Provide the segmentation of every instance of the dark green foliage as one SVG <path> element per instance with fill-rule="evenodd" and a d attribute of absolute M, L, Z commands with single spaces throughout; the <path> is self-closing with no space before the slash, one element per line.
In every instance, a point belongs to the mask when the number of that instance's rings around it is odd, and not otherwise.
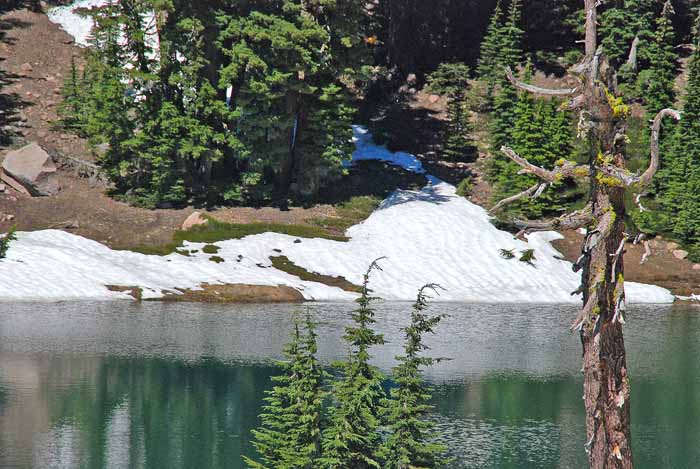
<path fill-rule="evenodd" d="M 516 119 L 509 139 L 506 144 L 521 156 L 536 165 L 552 169 L 560 159 L 570 159 L 573 149 L 573 127 L 569 113 L 560 109 L 560 104 L 555 100 L 534 99 L 531 94 L 522 92 L 517 99 L 517 105 L 514 111 Z M 494 159 L 491 178 L 494 186 L 494 199 L 499 200 L 521 192 L 535 185 L 539 181 L 535 176 L 519 174 L 521 168 L 499 151 Z M 523 214 L 530 218 L 537 218 L 562 209 L 566 200 L 562 200 L 562 194 L 567 188 L 562 182 L 549 186 L 538 198 L 525 198 L 509 206 L 509 211 Z M 525 73 L 525 81 L 529 80 L 529 66 Z"/>
<path fill-rule="evenodd" d="M 695 41 L 696 47 L 689 62 L 688 75 L 688 83 L 686 88 L 681 122 L 676 127 L 675 131 L 665 143 L 661 169 L 657 179 L 657 201 L 660 209 L 659 224 L 666 231 L 672 231 L 681 241 L 695 246 L 700 245 L 700 49 L 700 31 Z"/>
<path fill-rule="evenodd" d="M 447 107 L 449 122 L 446 132 L 446 137 L 442 147 L 442 158 L 451 161 L 470 161 L 476 158 L 476 149 L 471 138 L 472 128 L 470 120 L 468 104 L 466 98 L 469 87 L 469 77 L 470 71 L 469 67 L 463 64 L 454 64 L 442 63 L 434 73 L 429 76 L 427 90 L 433 93 L 446 96 L 448 102 Z"/>
<path fill-rule="evenodd" d="M 496 82 L 502 71 L 500 70 L 501 58 L 502 35 L 503 11 L 500 0 L 498 0 L 492 15 L 485 35 L 481 43 L 480 54 L 476 71 L 478 78 L 487 84 L 488 96 L 492 97 Z"/>
<path fill-rule="evenodd" d="M 369 279 L 373 270 L 380 270 L 378 261 L 374 261 L 365 274 L 361 296 L 357 301 L 359 306 L 352 315 L 353 325 L 346 328 L 344 339 L 351 349 L 347 360 L 336 365 L 342 376 L 334 383 L 332 391 L 334 403 L 330 410 L 329 425 L 323 436 L 323 456 L 319 467 L 337 469 L 345 469 L 382 468 L 378 452 L 381 444 L 380 425 L 381 403 L 386 396 L 382 387 L 383 375 L 375 366 L 370 365 L 370 348 L 384 343 L 383 336 L 375 332 L 372 328 L 375 321 L 372 303 L 376 298 L 370 296 Z"/>
<path fill-rule="evenodd" d="M 5 235 L 0 236 L 0 259 L 4 259 L 6 256 L 12 242 L 16 240 L 16 227 L 13 225 Z"/>
<path fill-rule="evenodd" d="M 623 67 L 627 60 L 634 37 L 639 37 L 638 56 L 638 70 L 646 68 L 653 54 L 652 45 L 654 41 L 654 21 L 659 10 L 657 6 L 660 3 L 656 0 L 614 0 L 602 13 L 599 18 L 600 26 L 599 31 L 603 48 L 612 65 L 617 68 Z M 623 78 L 633 77 L 636 73 L 632 70 L 623 71 Z"/>
<path fill-rule="evenodd" d="M 470 196 L 474 187 L 473 186 L 473 182 L 471 177 L 466 177 L 460 181 L 456 188 L 456 192 L 458 196 L 466 197 Z"/>
<path fill-rule="evenodd" d="M 499 250 L 499 255 L 504 259 L 509 260 L 515 258 L 515 255 L 512 249 L 508 250 L 503 248 Z"/>
<path fill-rule="evenodd" d="M 85 101 L 80 94 L 86 89 L 87 85 L 80 75 L 75 61 L 75 57 L 71 57 L 71 66 L 70 75 L 64 82 L 62 89 L 62 94 L 63 100 L 59 107 L 59 113 L 62 117 L 62 122 L 65 127 L 74 131 L 82 135 L 83 116 L 88 110 L 83 108 Z"/>
<path fill-rule="evenodd" d="M 279 364 L 284 373 L 272 379 L 276 384 L 273 389 L 267 392 L 266 405 L 261 416 L 262 424 L 258 430 L 253 431 L 254 445 L 259 456 L 259 461 L 244 457 L 246 463 L 250 468 L 261 469 L 267 468 L 312 469 L 317 468 L 321 450 L 321 418 L 325 393 L 323 389 L 324 373 L 317 359 L 316 325 L 307 314 L 303 323 L 296 316 L 291 343 L 287 345 L 284 351 L 287 361 Z"/>
<path fill-rule="evenodd" d="M 434 441 L 439 438 L 433 425 L 427 418 L 432 408 L 428 403 L 431 396 L 429 387 L 425 383 L 421 371 L 441 360 L 424 355 L 429 348 L 424 342 L 425 334 L 434 334 L 434 330 L 443 316 L 431 316 L 426 313 L 428 305 L 427 291 L 437 291 L 438 285 L 426 285 L 420 290 L 412 312 L 410 325 L 403 329 L 405 336 L 404 354 L 395 358 L 399 363 L 392 371 L 392 378 L 396 386 L 391 390 L 384 416 L 388 424 L 389 435 L 381 448 L 384 469 L 432 468 L 443 467 L 446 462 L 443 455 L 448 448 Z"/>
<path fill-rule="evenodd" d="M 533 262 L 537 259 L 536 258 L 534 254 L 534 249 L 528 249 L 521 251 L 521 256 L 518 261 L 526 263 L 529 265 L 534 266 Z"/>
<path fill-rule="evenodd" d="M 495 68 L 494 83 L 496 87 L 493 103 L 493 110 L 490 127 L 492 148 L 494 152 L 498 151 L 502 145 L 509 144 L 517 117 L 516 113 L 517 93 L 508 81 L 505 74 L 505 66 L 516 71 L 523 60 L 523 54 L 521 42 L 523 31 L 520 27 L 521 17 L 521 5 L 519 0 L 513 0 L 510 5 L 508 17 L 498 32 L 499 37 L 496 42 L 499 49 L 498 59 Z"/>
<path fill-rule="evenodd" d="M 674 85 L 677 69 L 677 54 L 674 45 L 674 33 L 672 21 L 674 11 L 671 1 L 667 0 L 664 5 L 662 15 L 657 19 L 654 42 L 650 44 L 651 52 L 649 69 L 640 73 L 638 86 L 639 94 L 643 97 L 648 116 L 651 120 L 658 111 L 672 106 L 675 101 Z"/>
<path fill-rule="evenodd" d="M 213 203 L 268 202 L 273 199 L 306 199 L 345 173 L 341 161 L 348 158 L 352 150 L 350 125 L 355 115 L 349 89 L 367 79 L 368 49 L 362 40 L 368 18 L 361 1 L 335 0 L 308 3 L 295 0 L 236 2 L 217 0 L 212 2 L 133 0 L 111 3 L 92 12 L 96 27 L 83 80 L 74 72 L 64 88 L 66 100 L 62 108 L 64 125 L 88 136 L 93 144 L 109 143 L 109 149 L 100 161 L 121 197 L 147 207 L 182 205 L 191 200 Z M 150 10 L 156 13 L 155 25 L 146 24 Z M 161 47 L 154 51 L 155 37 Z"/>

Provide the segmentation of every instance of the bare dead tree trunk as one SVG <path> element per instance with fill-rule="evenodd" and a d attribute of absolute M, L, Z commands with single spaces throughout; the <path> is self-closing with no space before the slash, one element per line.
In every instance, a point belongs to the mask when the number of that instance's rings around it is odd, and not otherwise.
<path fill-rule="evenodd" d="M 571 98 L 570 108 L 580 110 L 579 133 L 587 137 L 589 144 L 589 161 L 586 167 L 567 161 L 552 170 L 536 167 L 505 146 L 503 153 L 521 166 L 523 171 L 537 176 L 547 184 L 566 178 L 588 180 L 591 188 L 589 205 L 584 209 L 548 222 L 515 222 L 523 231 L 587 227 L 587 233 L 580 258 L 574 267 L 582 272 L 583 308 L 571 327 L 579 331 L 583 349 L 584 401 L 586 416 L 587 440 L 585 447 L 589 457 L 589 466 L 594 469 L 629 469 L 633 468 L 630 425 L 630 389 L 623 334 L 625 300 L 623 255 L 626 239 L 623 220 L 625 215 L 624 194 L 631 185 L 641 189 L 652 181 L 659 164 L 659 130 L 664 117 L 681 118 L 677 111 L 666 109 L 657 115 L 652 128 L 651 164 L 642 176 L 633 175 L 625 167 L 626 119 L 630 110 L 616 94 L 616 77 L 597 44 L 597 0 L 584 0 L 586 17 L 585 60 L 572 70 L 581 82 L 580 88 L 554 90 L 538 88 L 518 82 L 508 70 L 507 76 L 515 86 L 527 92 L 551 96 L 566 96 Z M 498 209 L 520 198 L 538 196 L 542 191 L 535 187 L 503 201 L 493 208 Z"/>

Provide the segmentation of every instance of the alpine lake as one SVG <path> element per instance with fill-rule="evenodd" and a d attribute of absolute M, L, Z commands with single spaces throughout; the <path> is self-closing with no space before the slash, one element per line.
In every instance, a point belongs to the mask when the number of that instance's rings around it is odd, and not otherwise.
<path fill-rule="evenodd" d="M 242 455 L 254 455 L 250 431 L 256 427 L 264 396 L 291 331 L 293 311 L 308 308 L 319 323 L 319 355 L 325 365 L 342 358 L 347 350 L 341 338 L 355 304 L 265 305 L 219 305 L 114 302 L 0 303 L 0 468 L 243 468 Z M 579 337 L 568 328 L 577 311 L 577 305 L 502 305 L 434 303 L 431 311 L 449 314 L 429 341 L 432 356 L 451 358 L 426 371 L 426 378 L 433 386 L 434 420 L 459 468 L 585 468 L 585 433 Z M 634 457 L 636 468 L 697 468 L 700 458 L 700 308 L 680 306 L 632 306 L 627 314 L 626 339 L 631 380 Z M 410 316 L 410 303 L 377 303 L 377 327 L 389 343 L 373 350 L 375 364 L 388 373 L 403 345 L 402 330 Z"/>

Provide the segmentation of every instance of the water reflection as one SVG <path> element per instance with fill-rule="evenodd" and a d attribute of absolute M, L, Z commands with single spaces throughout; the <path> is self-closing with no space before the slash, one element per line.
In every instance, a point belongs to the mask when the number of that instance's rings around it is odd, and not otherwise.
<path fill-rule="evenodd" d="M 240 468 L 242 454 L 252 454 L 248 434 L 255 425 L 263 391 L 270 386 L 271 359 L 278 358 L 289 331 L 290 306 L 240 307 L 99 303 L 42 305 L 20 304 L 0 306 L 0 467 L 75 468 Z M 484 468 L 571 468 L 585 466 L 578 338 L 565 332 L 575 308 L 472 305 L 443 305 L 451 315 L 432 344 L 436 355 L 453 357 L 429 373 L 435 385 L 436 419 L 459 460 L 455 467 Z M 700 458 L 700 364 L 700 316 L 692 308 L 636 308 L 627 331 L 633 391 L 632 407 L 637 468 L 695 467 Z M 326 364 L 344 354 L 340 341 L 347 305 L 320 305 L 316 314 L 321 323 L 321 355 Z M 379 326 L 391 342 L 377 355 L 377 363 L 384 369 L 391 367 L 401 341 L 397 329 L 406 322 L 407 305 L 386 305 L 381 308 Z"/>

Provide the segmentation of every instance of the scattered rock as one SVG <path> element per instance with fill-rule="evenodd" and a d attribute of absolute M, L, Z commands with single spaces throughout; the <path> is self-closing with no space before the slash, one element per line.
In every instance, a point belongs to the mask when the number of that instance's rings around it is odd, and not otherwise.
<path fill-rule="evenodd" d="M 678 259 L 682 260 L 687 258 L 689 255 L 688 251 L 682 250 L 678 250 L 678 249 L 673 251 L 673 256 Z"/>
<path fill-rule="evenodd" d="M 94 146 L 94 150 L 98 157 L 99 156 L 103 156 L 108 152 L 110 148 L 110 144 L 108 143 L 102 143 Z"/>
<path fill-rule="evenodd" d="M 411 73 L 407 75 L 406 83 L 409 85 L 415 85 L 417 82 L 417 77 L 415 73 Z"/>
<path fill-rule="evenodd" d="M 429 96 L 428 99 L 431 104 L 433 104 L 437 103 L 440 99 L 441 98 L 437 95 L 433 94 Z"/>
<path fill-rule="evenodd" d="M 196 226 L 207 225 L 209 221 L 205 218 L 204 218 L 200 211 L 193 212 L 184 222 L 181 229 L 186 232 Z"/>
<path fill-rule="evenodd" d="M 22 122 L 26 122 L 28 119 L 27 114 L 21 111 L 17 113 L 17 119 Z"/>
<path fill-rule="evenodd" d="M 302 243 L 301 239 L 296 239 L 294 242 L 294 244 L 298 244 Z"/>
<path fill-rule="evenodd" d="M 692 269 L 698 271 L 696 270 L 700 270 L 700 264 L 694 264 L 692 267 Z"/>
<path fill-rule="evenodd" d="M 24 63 L 20 65 L 20 70 L 24 72 L 29 72 L 33 71 L 33 68 L 31 64 L 29 63 Z"/>
<path fill-rule="evenodd" d="M 56 166 L 48 153 L 36 142 L 33 142 L 17 150 L 12 151 L 7 154 L 2 164 L 2 168 L 6 174 L 18 182 L 33 196 L 47 196 L 57 194 L 60 190 Z"/>
<path fill-rule="evenodd" d="M 679 244 L 674 242 L 668 242 L 666 245 L 666 249 L 669 251 L 674 251 L 678 249 L 679 248 Z"/>
<path fill-rule="evenodd" d="M 45 138 L 48 134 L 48 132 L 44 130 L 39 130 L 37 133 L 37 137 L 40 138 Z"/>
<path fill-rule="evenodd" d="M 6 191 L 6 187 L 5 184 L 0 183 L 0 193 L 4 193 Z"/>
<path fill-rule="evenodd" d="M 0 180 L 4 181 L 7 185 L 16 191 L 22 194 L 29 196 L 31 195 L 27 189 L 21 184 L 17 181 L 8 175 L 4 171 L 0 171 Z"/>

